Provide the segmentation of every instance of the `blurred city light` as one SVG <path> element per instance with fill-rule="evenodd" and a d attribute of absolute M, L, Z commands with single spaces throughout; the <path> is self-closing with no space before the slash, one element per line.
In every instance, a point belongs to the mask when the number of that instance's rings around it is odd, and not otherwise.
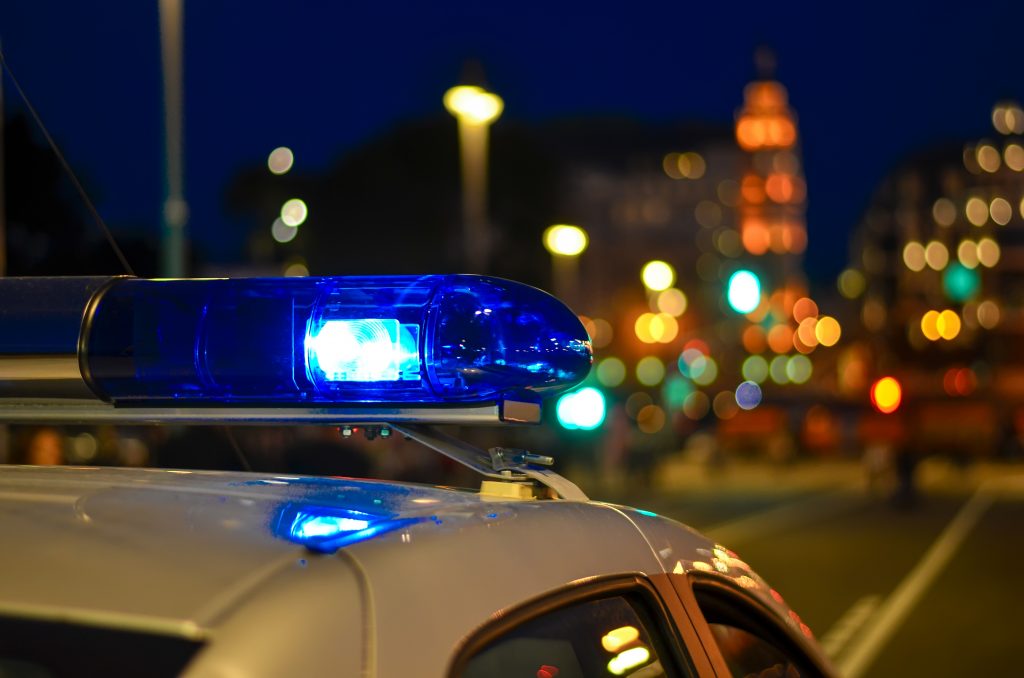
<path fill-rule="evenodd" d="M 652 291 L 662 291 L 672 287 L 675 281 L 675 272 L 672 266 L 663 261 L 657 260 L 653 260 L 644 265 L 642 269 L 641 276 L 642 281 L 646 288 Z"/>
<path fill-rule="evenodd" d="M 947 309 L 942 311 L 938 316 L 936 320 L 936 330 L 943 339 L 952 340 L 957 337 L 961 329 L 961 322 L 960 318 L 955 311 Z"/>
<path fill-rule="evenodd" d="M 696 391 L 687 396 L 682 408 L 685 416 L 692 420 L 699 420 L 706 416 L 710 409 L 710 402 L 706 394 L 700 391 Z"/>
<path fill-rule="evenodd" d="M 870 396 L 872 404 L 882 413 L 888 414 L 896 411 L 900 405 L 902 398 L 902 388 L 899 382 L 891 376 L 887 376 L 876 381 L 871 388 Z"/>
<path fill-rule="evenodd" d="M 636 376 L 638 381 L 645 386 L 654 386 L 660 384 L 665 375 L 665 365 L 660 359 L 654 356 L 646 356 L 639 361 L 636 367 Z"/>
<path fill-rule="evenodd" d="M 743 410 L 751 410 L 757 407 L 761 403 L 762 397 L 762 392 L 760 386 L 753 381 L 744 381 L 736 388 L 735 395 L 736 404 Z"/>
<path fill-rule="evenodd" d="M 576 226 L 564 224 L 557 224 L 546 229 L 543 234 L 543 244 L 551 254 L 563 256 L 578 256 L 588 247 L 588 236 L 584 230 Z"/>
<path fill-rule="evenodd" d="M 956 219 L 956 208 L 953 202 L 947 198 L 940 198 L 935 201 L 932 210 L 933 217 L 938 225 L 947 227 L 952 225 Z"/>
<path fill-rule="evenodd" d="M 926 265 L 925 252 L 925 247 L 918 242 L 913 241 L 906 243 L 902 254 L 904 263 L 911 271 L 918 272 L 924 269 Z"/>
<path fill-rule="evenodd" d="M 786 375 L 791 382 L 798 385 L 806 383 L 812 375 L 813 369 L 811 361 L 807 356 L 798 354 L 790 357 L 786 364 Z"/>
<path fill-rule="evenodd" d="M 280 216 L 281 220 L 287 225 L 293 227 L 297 227 L 303 224 L 306 220 L 308 216 L 308 207 L 302 199 L 294 198 L 285 202 L 281 209 Z"/>
<path fill-rule="evenodd" d="M 822 346 L 829 347 L 834 346 L 839 340 L 841 336 L 841 327 L 838 321 L 834 318 L 830 316 L 823 316 L 818 321 L 815 328 L 815 335 L 818 341 Z"/>
<path fill-rule="evenodd" d="M 732 309 L 740 313 L 750 313 L 757 308 L 761 300 L 761 287 L 759 278 L 752 272 L 748 270 L 740 270 L 733 273 L 730 277 L 727 284 L 727 301 Z"/>
<path fill-rule="evenodd" d="M 278 217 L 273 223 L 271 229 L 271 233 L 274 240 L 279 243 L 286 243 L 292 241 L 296 236 L 298 232 L 298 228 L 285 223 L 282 218 Z"/>
<path fill-rule="evenodd" d="M 955 261 L 946 270 L 943 276 L 943 288 L 948 298 L 952 301 L 962 303 L 972 299 L 980 290 L 981 279 L 977 271 L 967 267 L 961 263 Z"/>
<path fill-rule="evenodd" d="M 745 380 L 760 384 L 764 382 L 768 377 L 769 370 L 767 361 L 761 355 L 752 355 L 745 359 L 742 365 L 741 372 Z"/>
<path fill-rule="evenodd" d="M 294 156 L 292 150 L 286 147 L 278 147 L 273 150 L 268 157 L 267 163 L 270 172 L 276 175 L 282 175 L 286 173 L 293 167 L 294 161 Z"/>
<path fill-rule="evenodd" d="M 986 300 L 979 304 L 977 310 L 977 318 L 980 325 L 986 329 L 992 329 L 1000 322 L 1001 313 L 998 304 L 990 300 Z"/>
<path fill-rule="evenodd" d="M 603 385 L 610 388 L 616 387 L 622 384 L 626 376 L 626 367 L 621 359 L 614 357 L 608 357 L 598 362 L 596 369 L 596 375 L 599 382 Z"/>
<path fill-rule="evenodd" d="M 591 430 L 598 428 L 604 421 L 606 414 L 606 403 L 604 395 L 598 389 L 591 387 L 585 387 L 576 391 L 562 395 L 556 403 L 556 415 L 559 422 L 564 428 L 572 430 L 574 429 Z"/>
<path fill-rule="evenodd" d="M 460 85 L 449 89 L 445 94 L 443 100 L 446 109 L 453 115 L 463 122 L 475 125 L 485 125 L 491 123 L 500 116 L 503 110 L 503 100 L 497 95 L 477 86 Z"/>
<path fill-rule="evenodd" d="M 666 415 L 664 410 L 660 407 L 653 404 L 649 404 L 642 408 L 637 414 L 636 418 L 637 426 L 641 432 L 651 434 L 659 432 L 664 426 L 666 422 Z"/>
<path fill-rule="evenodd" d="M 683 315 L 687 309 L 688 303 L 687 297 L 681 290 L 674 288 L 669 288 L 662 291 L 657 295 L 656 304 L 658 310 L 676 317 Z"/>
<path fill-rule="evenodd" d="M 305 262 L 300 260 L 291 262 L 286 265 L 283 272 L 286 277 L 304 277 L 310 275 L 309 270 Z"/>
<path fill-rule="evenodd" d="M 712 408 L 716 416 L 721 419 L 726 420 L 733 418 L 738 412 L 739 408 L 737 404 L 736 395 L 730 391 L 722 391 L 717 394 L 712 402 Z"/>

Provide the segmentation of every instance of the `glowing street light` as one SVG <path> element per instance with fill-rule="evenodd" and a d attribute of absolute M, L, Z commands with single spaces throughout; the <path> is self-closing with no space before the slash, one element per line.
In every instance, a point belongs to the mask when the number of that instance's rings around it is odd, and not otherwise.
<path fill-rule="evenodd" d="M 489 127 L 500 115 L 503 109 L 503 102 L 500 97 L 477 86 L 461 85 L 448 89 L 443 99 L 445 107 L 458 121 L 462 170 L 463 200 L 464 253 L 467 272 L 481 273 L 485 271 L 489 259 L 490 239 L 487 218 L 487 152 Z"/>
<path fill-rule="evenodd" d="M 586 231 L 577 226 L 565 224 L 557 224 L 547 228 L 542 235 L 543 244 L 552 256 L 552 275 L 555 295 L 571 305 L 580 302 L 577 298 L 578 289 L 578 256 L 587 248 L 589 241 Z"/>

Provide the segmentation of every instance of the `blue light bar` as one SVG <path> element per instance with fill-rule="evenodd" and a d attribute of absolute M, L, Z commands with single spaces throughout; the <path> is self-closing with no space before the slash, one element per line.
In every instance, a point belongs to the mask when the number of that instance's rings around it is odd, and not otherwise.
<path fill-rule="evenodd" d="M 170 400 L 208 404 L 324 406 L 348 403 L 459 404 L 491 402 L 507 398 L 531 401 L 569 389 L 588 375 L 592 351 L 585 329 L 571 311 L 547 293 L 515 282 L 479 276 L 417 276 L 186 280 L 112 279 L 90 299 L 84 310 L 81 334 L 75 346 L 84 380 L 99 397 L 120 406 Z M 0 359 L 7 352 L 0 338 Z"/>

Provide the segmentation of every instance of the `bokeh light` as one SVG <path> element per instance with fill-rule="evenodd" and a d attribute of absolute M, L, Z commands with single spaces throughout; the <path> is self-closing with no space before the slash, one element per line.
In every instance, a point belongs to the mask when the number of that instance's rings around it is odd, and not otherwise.
<path fill-rule="evenodd" d="M 298 228 L 287 224 L 280 218 L 276 218 L 271 227 L 271 234 L 274 240 L 279 243 L 287 243 L 293 240 L 298 235 Z"/>
<path fill-rule="evenodd" d="M 686 398 L 683 405 L 683 409 L 684 415 L 693 420 L 699 420 L 706 416 L 710 409 L 710 402 L 706 394 L 700 391 L 695 391 Z"/>
<path fill-rule="evenodd" d="M 663 379 L 665 375 L 665 364 L 658 358 L 654 356 L 646 356 L 637 363 L 636 370 L 636 377 L 639 382 L 646 386 L 654 386 L 660 383 Z"/>
<path fill-rule="evenodd" d="M 564 394 L 558 400 L 556 406 L 556 415 L 559 422 L 566 429 L 594 430 L 602 424 L 606 415 L 606 403 L 604 395 L 598 389 L 591 387 L 585 387 L 576 391 Z"/>
<path fill-rule="evenodd" d="M 815 328 L 815 335 L 818 341 L 822 346 L 829 347 L 834 346 L 839 340 L 841 336 L 841 327 L 838 321 L 834 318 L 830 316 L 824 316 L 819 319 Z"/>
<path fill-rule="evenodd" d="M 745 380 L 760 384 L 764 382 L 768 377 L 768 363 L 761 355 L 752 355 L 745 359 L 742 365 L 741 372 Z"/>
<path fill-rule="evenodd" d="M 666 415 L 664 410 L 660 407 L 653 404 L 649 404 L 644 407 L 637 413 L 636 420 L 637 426 L 642 433 L 653 434 L 661 431 L 666 422 Z"/>
<path fill-rule="evenodd" d="M 658 310 L 676 317 L 683 315 L 687 309 L 688 303 L 686 295 L 680 290 L 676 288 L 669 288 L 662 291 L 657 295 L 656 302 L 656 306 Z"/>
<path fill-rule="evenodd" d="M 750 313 L 757 308 L 761 300 L 761 287 L 759 278 L 752 272 L 748 270 L 740 270 L 733 273 L 730 277 L 727 284 L 727 300 L 731 308 L 740 313 Z"/>
<path fill-rule="evenodd" d="M 675 272 L 672 266 L 666 262 L 659 260 L 654 260 L 645 264 L 641 272 L 641 279 L 646 288 L 652 291 L 661 291 L 666 290 L 671 287 L 675 281 Z"/>
<path fill-rule="evenodd" d="M 737 388 L 735 392 L 735 400 L 737 405 L 744 410 L 751 410 L 757 407 L 761 403 L 762 397 L 762 392 L 760 386 L 753 381 L 743 381 Z"/>
<path fill-rule="evenodd" d="M 302 199 L 294 198 L 285 202 L 281 209 L 280 216 L 281 220 L 288 226 L 297 227 L 303 224 L 306 220 L 308 216 L 308 209 L 306 204 Z"/>
<path fill-rule="evenodd" d="M 608 357 L 598 362 L 595 370 L 598 381 L 603 385 L 610 388 L 616 387 L 622 384 L 626 376 L 626 367 L 623 361 L 616 357 Z"/>
<path fill-rule="evenodd" d="M 897 410 L 902 400 L 902 388 L 899 382 L 891 376 L 887 376 L 876 381 L 873 385 L 870 393 L 872 404 L 881 412 L 887 414 L 894 412 Z"/>
<path fill-rule="evenodd" d="M 806 383 L 811 377 L 813 370 L 812 361 L 805 355 L 796 354 L 790 357 L 787 362 L 786 367 L 786 375 L 791 382 L 798 385 Z"/>
<path fill-rule="evenodd" d="M 565 224 L 557 224 L 547 228 L 544 232 L 542 237 L 545 248 L 552 254 L 562 256 L 576 256 L 580 254 L 587 248 L 589 240 L 585 231 L 577 226 Z"/>
<path fill-rule="evenodd" d="M 284 147 L 277 147 L 269 154 L 267 163 L 269 171 L 276 175 L 282 175 L 286 173 L 293 167 L 294 161 L 294 155 L 291 149 Z"/>

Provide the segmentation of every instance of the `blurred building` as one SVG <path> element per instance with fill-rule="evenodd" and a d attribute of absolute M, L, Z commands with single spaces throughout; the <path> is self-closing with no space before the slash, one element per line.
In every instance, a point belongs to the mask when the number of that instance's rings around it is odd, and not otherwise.
<path fill-rule="evenodd" d="M 874 196 L 853 241 L 853 265 L 839 277 L 839 290 L 854 302 L 861 329 L 858 350 L 882 371 L 898 373 L 905 386 L 909 401 L 920 404 L 921 415 L 938 437 L 959 439 L 965 447 L 999 446 L 1016 408 L 1024 403 L 1024 355 L 1019 350 L 1024 323 L 1024 134 L 1024 113 L 1016 103 L 1002 102 L 992 109 L 993 137 L 927 149 L 908 158 L 887 177 Z"/>

